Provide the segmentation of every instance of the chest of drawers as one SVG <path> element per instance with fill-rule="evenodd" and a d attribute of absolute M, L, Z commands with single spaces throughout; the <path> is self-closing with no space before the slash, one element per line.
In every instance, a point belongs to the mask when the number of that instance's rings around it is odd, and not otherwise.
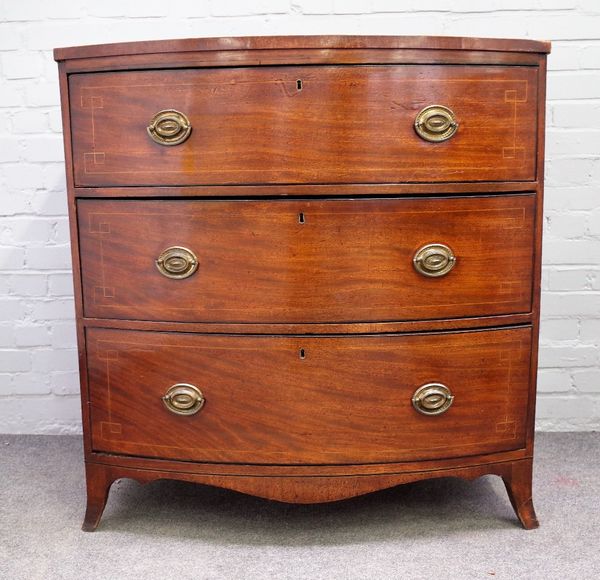
<path fill-rule="evenodd" d="M 546 42 L 485 39 L 410 37 L 274 37 L 176 40 L 58 49 L 75 285 L 88 503 L 83 530 L 97 527 L 112 483 L 123 476 L 145 482 L 166 477 L 223 487 L 274 500 L 298 503 L 334 501 L 420 479 L 451 476 L 471 479 L 487 474 L 502 476 L 516 514 L 525 528 L 537 527 L 531 493 L 540 278 Z"/>

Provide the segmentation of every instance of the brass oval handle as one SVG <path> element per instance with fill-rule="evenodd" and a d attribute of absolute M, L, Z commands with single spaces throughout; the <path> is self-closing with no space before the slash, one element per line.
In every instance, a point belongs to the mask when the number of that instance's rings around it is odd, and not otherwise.
<path fill-rule="evenodd" d="M 168 146 L 177 145 L 184 142 L 189 136 L 192 129 L 190 121 L 185 114 L 173 109 L 159 111 L 152 119 L 147 129 L 149 136 L 157 143 Z"/>
<path fill-rule="evenodd" d="M 196 256 L 190 249 L 179 246 L 173 246 L 164 250 L 159 256 L 155 262 L 160 273 L 166 277 L 174 279 L 182 279 L 187 278 L 194 274 L 198 267 L 198 260 Z"/>
<path fill-rule="evenodd" d="M 453 403 L 454 397 L 448 387 L 440 383 L 428 383 L 418 388 L 415 392 L 412 398 L 413 407 L 420 413 L 426 415 L 438 415 L 444 413 Z"/>
<path fill-rule="evenodd" d="M 419 248 L 416 252 L 413 258 L 413 264 L 417 272 L 428 277 L 440 277 L 449 273 L 454 267 L 456 263 L 456 256 L 450 247 L 444 244 L 438 243 L 432 243 Z"/>
<path fill-rule="evenodd" d="M 205 399 L 201 391 L 193 385 L 184 383 L 179 383 L 170 387 L 162 398 L 163 403 L 168 410 L 175 414 L 182 415 L 192 415 L 198 412 L 205 404 Z"/>
<path fill-rule="evenodd" d="M 414 125 L 417 134 L 423 139 L 430 142 L 439 142 L 444 141 L 452 137 L 458 129 L 458 124 L 454 112 L 450 109 L 441 105 L 431 105 L 421 110 L 417 115 Z"/>

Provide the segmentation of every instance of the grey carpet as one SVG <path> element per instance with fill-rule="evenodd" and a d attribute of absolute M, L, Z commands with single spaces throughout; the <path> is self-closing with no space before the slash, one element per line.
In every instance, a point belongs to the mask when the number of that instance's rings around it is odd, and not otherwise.
<path fill-rule="evenodd" d="M 115 482 L 100 526 L 94 534 L 79 531 L 84 509 L 84 484 L 80 438 L 67 436 L 0 436 L 0 576 L 1 580 L 172 579 L 448 579 L 481 578 L 512 579 L 595 579 L 600 577 L 600 434 L 538 434 L 534 498 L 541 529 L 527 532 L 518 527 L 500 479 L 489 475 L 473 482 L 451 479 L 420 482 L 333 504 L 296 506 L 266 501 L 223 490 L 180 482 L 158 481 L 143 487 L 130 480 Z"/>

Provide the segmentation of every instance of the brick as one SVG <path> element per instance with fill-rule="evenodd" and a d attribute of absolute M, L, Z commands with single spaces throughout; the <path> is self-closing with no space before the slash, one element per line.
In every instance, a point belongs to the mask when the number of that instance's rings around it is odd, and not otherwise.
<path fill-rule="evenodd" d="M 39 55 L 35 53 L 30 54 L 24 53 L 19 53 L 7 52 L 2 54 L 1 63 L 2 61 L 2 69 L 4 76 L 8 79 L 18 79 L 37 78 L 42 70 L 42 61 Z"/>
<path fill-rule="evenodd" d="M 51 269 L 69 269 L 71 266 L 71 257 L 70 248 L 64 244 L 60 246 L 32 247 L 27 250 L 26 261 L 28 268 L 44 270 Z"/>
<path fill-rule="evenodd" d="M 583 212 L 576 213 L 572 212 L 551 213 L 547 211 L 546 218 L 546 223 L 545 234 L 551 237 L 555 237 L 563 239 L 568 238 L 576 238 L 583 237 L 586 231 L 586 226 L 587 214 Z"/>
<path fill-rule="evenodd" d="M 0 353 L 0 360 L 2 360 L 2 372 L 19 372 L 30 371 L 32 364 L 31 355 L 28 351 L 14 350 L 9 350 L 3 349 Z"/>
<path fill-rule="evenodd" d="M 24 264 L 25 252 L 24 248 L 0 247 L 0 270 L 10 270 L 22 268 Z"/>
<path fill-rule="evenodd" d="M 24 140 L 24 150 L 23 155 L 25 160 L 31 162 L 64 162 L 63 144 L 61 136 L 40 136 L 28 138 Z"/>
<path fill-rule="evenodd" d="M 86 3 L 82 2 L 80 3 L 69 0 L 52 0 L 52 3 L 48 5 L 51 7 L 47 14 L 47 18 L 54 19 L 76 19 L 84 16 L 84 7 Z"/>
<path fill-rule="evenodd" d="M 556 102 L 552 104 L 551 111 L 552 125 L 555 127 L 584 129 L 589 131 L 589 129 L 600 129 L 600 102 Z"/>
<path fill-rule="evenodd" d="M 556 187 L 547 184 L 545 192 L 545 202 L 547 210 L 591 210 L 598 208 L 598 191 L 596 187 L 590 186 L 568 187 Z"/>
<path fill-rule="evenodd" d="M 4 244 L 29 245 L 37 243 L 47 243 L 51 238 L 53 231 L 53 222 L 49 219 L 40 218 L 36 216 L 25 216 L 17 218 L 4 219 L 1 225 L 0 241 Z"/>
<path fill-rule="evenodd" d="M 600 98 L 600 72 L 591 71 L 561 72 L 554 72 L 550 71 L 548 75 L 547 92 L 547 96 L 550 101 L 572 99 L 589 99 Z"/>
<path fill-rule="evenodd" d="M 253 3 L 246 0 L 230 0 L 226 1 L 220 0 L 211 0 L 210 7 L 211 14 L 215 16 L 248 16 L 258 14 L 283 14 L 287 13 L 289 5 L 289 0 L 255 0 Z"/>
<path fill-rule="evenodd" d="M 74 291 L 73 288 L 72 274 L 51 274 L 49 277 L 49 294 L 55 296 L 72 296 Z"/>
<path fill-rule="evenodd" d="M 548 289 L 551 291 L 579 291 L 587 289 L 591 289 L 591 284 L 589 275 L 587 269 L 571 269 L 567 270 L 553 270 L 549 272 L 548 281 Z"/>
<path fill-rule="evenodd" d="M 55 320 L 70 319 L 74 318 L 74 304 L 72 299 L 54 299 L 52 300 L 33 303 L 32 314 L 32 320 Z"/>
<path fill-rule="evenodd" d="M 577 340 L 579 332 L 579 322 L 575 319 L 546 319 L 541 322 L 541 328 L 540 333 L 542 343 L 546 343 L 549 341 L 573 341 Z"/>
<path fill-rule="evenodd" d="M 9 136 L 0 136 L 0 163 L 7 163 L 19 161 L 21 157 L 21 142 L 17 137 Z"/>
<path fill-rule="evenodd" d="M 45 274 L 35 273 L 30 274 L 14 275 L 10 276 L 9 285 L 11 294 L 19 296 L 42 296 L 46 295 L 47 289 L 47 280 Z"/>
<path fill-rule="evenodd" d="M 55 348 L 76 348 L 77 344 L 76 337 L 76 329 L 74 320 L 67 322 L 55 323 L 51 325 L 52 346 Z"/>
<path fill-rule="evenodd" d="M 593 345 L 579 345 L 575 346 L 565 345 L 542 345 L 539 350 L 540 368 L 547 368 L 589 367 L 598 365 L 600 361 L 599 355 L 600 351 L 598 347 Z"/>
<path fill-rule="evenodd" d="M 51 390 L 49 378 L 47 373 L 40 374 L 42 373 L 29 372 L 15 375 L 13 378 L 12 386 L 11 390 L 13 395 L 40 395 L 49 394 Z"/>
<path fill-rule="evenodd" d="M 581 68 L 586 69 L 600 69 L 600 46 L 596 45 L 584 47 L 581 51 L 580 55 L 580 64 Z"/>
<path fill-rule="evenodd" d="M 600 236 L 600 211 L 593 211 L 589 216 L 588 226 L 587 230 L 590 235 L 596 236 Z"/>
<path fill-rule="evenodd" d="M 130 17 L 143 18 L 151 18 L 169 15 L 171 11 L 171 6 L 163 0 L 144 0 L 143 4 L 135 3 L 125 3 L 127 10 L 126 14 Z"/>
<path fill-rule="evenodd" d="M 333 0 L 333 12 L 337 14 L 363 14 L 371 12 L 371 2 L 363 0 Z"/>
<path fill-rule="evenodd" d="M 575 46 L 567 44 L 565 45 L 553 46 L 553 51 L 548 60 L 548 70 L 576 70 L 580 68 L 581 62 L 581 47 L 576 45 Z"/>
<path fill-rule="evenodd" d="M 597 10 L 594 14 L 590 14 L 583 18 L 577 11 L 565 12 L 558 14 L 546 14 L 542 11 L 536 13 L 532 13 L 530 18 L 521 19 L 526 22 L 528 34 L 526 36 L 533 38 L 550 38 L 554 40 L 569 40 L 597 38 L 597 32 L 600 26 L 600 14 Z"/>
<path fill-rule="evenodd" d="M 559 396 L 561 397 L 541 398 L 538 399 L 536 407 L 536 416 L 541 419 L 545 418 L 562 419 L 574 418 L 579 419 L 593 419 L 596 415 L 597 409 L 597 405 L 591 401 L 587 402 L 578 397 L 570 396 Z"/>
<path fill-rule="evenodd" d="M 14 329 L 12 324 L 2 323 L 0 326 L 0 348 L 11 348 L 16 346 L 15 341 L 15 334 Z M 2 370 L 2 366 L 0 362 L 0 370 Z"/>
<path fill-rule="evenodd" d="M 292 0 L 292 11 L 304 14 L 330 14 L 333 10 L 333 0 Z"/>
<path fill-rule="evenodd" d="M 20 1 L 4 0 L 0 6 L 1 11 L 0 13 L 3 21 L 8 22 L 42 20 L 48 12 L 49 3 L 42 0 L 30 0 L 19 2 Z"/>
<path fill-rule="evenodd" d="M 31 209 L 38 214 L 45 216 L 65 216 L 68 212 L 67 199 L 64 192 L 42 191 L 34 193 L 31 199 Z"/>
<path fill-rule="evenodd" d="M 24 104 L 24 100 L 23 91 L 17 87 L 15 82 L 7 81 L 3 81 L 2 88 L 0 92 L 0 107 L 17 107 Z"/>
<path fill-rule="evenodd" d="M 594 151 L 600 138 L 600 131 L 576 130 L 570 130 L 566 131 L 549 128 L 546 137 L 546 149 L 549 160 L 559 156 L 578 156 L 589 155 L 590 151 Z"/>
<path fill-rule="evenodd" d="M 566 240 L 546 239 L 543 244 L 544 260 L 546 264 L 595 264 L 600 253 L 600 240 Z"/>
<path fill-rule="evenodd" d="M 11 50 L 17 50 L 20 46 L 20 36 L 17 29 L 14 25 L 7 23 L 0 23 L 0 51 Z"/>
<path fill-rule="evenodd" d="M 49 163 L 44 165 L 43 170 L 43 181 L 42 181 L 44 189 L 49 193 L 54 193 L 56 192 L 61 194 L 59 197 L 66 199 L 66 178 L 64 165 L 61 163 Z"/>
<path fill-rule="evenodd" d="M 48 120 L 50 131 L 62 134 L 62 115 L 60 109 L 57 107 L 51 109 L 48 113 Z"/>
<path fill-rule="evenodd" d="M 52 83 L 43 82 L 27 86 L 25 90 L 25 99 L 28 106 L 38 107 L 55 106 L 60 106 L 60 96 L 58 80 Z"/>
<path fill-rule="evenodd" d="M 118 26 L 112 26 L 119 21 L 105 22 L 96 20 L 85 26 L 80 22 L 74 20 L 72 21 L 53 22 L 49 24 L 45 22 L 31 22 L 22 32 L 23 43 L 30 50 L 42 50 L 49 51 L 56 47 L 94 44 L 106 42 L 109 36 L 115 40 L 131 40 L 126 36 L 120 36 L 111 34 L 112 29 L 118 30 Z M 100 8 L 105 2 L 98 2 L 93 5 Z M 124 11 L 126 3 L 121 1 Z"/>
<path fill-rule="evenodd" d="M 63 218 L 56 218 L 54 226 L 53 239 L 55 243 L 59 244 L 63 244 L 70 243 L 70 236 L 69 223 L 67 217 Z"/>
<path fill-rule="evenodd" d="M 77 370 L 78 364 L 77 351 L 70 349 L 42 349 L 38 350 L 34 350 L 31 355 L 32 359 L 32 369 L 36 372 L 65 371 L 72 371 Z"/>
<path fill-rule="evenodd" d="M 41 186 L 42 178 L 42 169 L 38 165 L 21 163 L 17 165 L 9 164 L 3 164 L 0 168 L 0 173 L 3 177 L 5 185 L 12 190 L 35 189 Z"/>
<path fill-rule="evenodd" d="M 585 319 L 581 321 L 580 332 L 580 338 L 582 342 L 600 344 L 600 319 Z"/>
<path fill-rule="evenodd" d="M 54 394 L 62 396 L 65 395 L 76 395 L 80 393 L 79 373 L 76 371 L 68 371 L 64 372 L 51 372 L 50 383 L 51 389 Z"/>
<path fill-rule="evenodd" d="M 570 392 L 572 383 L 570 374 L 566 370 L 560 369 L 539 369 L 537 385 L 538 392 L 545 393 Z"/>
<path fill-rule="evenodd" d="M 29 325 L 25 326 L 19 326 L 14 329 L 15 333 L 16 345 L 20 347 L 45 346 L 49 346 L 51 343 L 51 337 L 47 326 L 41 325 Z"/>
<path fill-rule="evenodd" d="M 548 162 L 546 166 L 546 177 L 549 186 L 566 185 L 568 186 L 579 185 L 587 186 L 596 183 L 600 180 L 600 159 L 593 157 L 582 158 L 572 157 L 562 157 L 564 158 L 553 159 Z"/>
<path fill-rule="evenodd" d="M 9 216 L 26 213 L 30 211 L 30 198 L 21 192 L 17 194 L 10 192 L 6 192 L 2 194 L 2 215 Z M 2 173 L 0 170 L 0 177 Z"/>
<path fill-rule="evenodd" d="M 560 293 L 547 292 L 542 295 L 542 312 L 546 317 L 565 316 L 600 316 L 600 296 L 596 293 L 589 292 L 585 293 L 580 292 Z"/>
<path fill-rule="evenodd" d="M 56 397 L 47 396 L 43 397 L 12 398 L 3 400 L 2 404 L 3 412 L 0 416 L 0 432 L 5 433 L 71 434 L 81 432 L 81 407 L 79 397 L 75 396 Z"/>
<path fill-rule="evenodd" d="M 13 132 L 18 134 L 35 133 L 44 133 L 48 128 L 48 119 L 46 113 L 36 110 L 27 110 L 15 113 L 12 117 L 12 126 Z"/>
<path fill-rule="evenodd" d="M 574 371 L 573 376 L 573 380 L 576 390 L 583 393 L 600 393 L 600 369 L 585 369 L 587 370 Z"/>

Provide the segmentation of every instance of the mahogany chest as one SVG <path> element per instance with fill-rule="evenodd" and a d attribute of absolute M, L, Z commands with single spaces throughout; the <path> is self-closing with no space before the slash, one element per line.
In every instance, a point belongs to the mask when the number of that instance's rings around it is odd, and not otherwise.
<path fill-rule="evenodd" d="M 540 290 L 546 56 L 550 44 L 538 41 L 420 37 L 269 37 L 172 40 L 58 49 L 76 299 L 88 503 L 83 530 L 96 529 L 112 483 L 123 476 L 145 482 L 165 477 L 219 486 L 274 500 L 301 503 L 334 501 L 424 478 L 502 476 L 517 516 L 525 528 L 537 527 L 531 492 Z"/>

